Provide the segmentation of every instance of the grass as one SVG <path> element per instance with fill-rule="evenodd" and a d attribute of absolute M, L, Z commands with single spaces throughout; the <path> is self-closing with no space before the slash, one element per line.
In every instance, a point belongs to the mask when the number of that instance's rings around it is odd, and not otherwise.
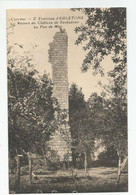
<path fill-rule="evenodd" d="M 88 170 L 87 178 L 85 175 L 84 170 L 76 170 L 75 176 L 73 179 L 72 174 L 73 173 L 69 170 L 70 171 L 66 171 L 48 172 L 46 171 L 44 175 L 43 172 L 39 173 L 38 172 L 37 178 L 35 181 L 33 178 L 33 184 L 29 186 L 29 180 L 28 175 L 23 175 L 21 176 L 20 189 L 18 190 L 16 189 L 15 182 L 15 176 L 14 174 L 10 174 L 10 193 L 50 193 L 52 192 L 65 193 L 80 192 L 78 193 L 85 192 L 127 192 L 128 190 L 128 174 L 126 173 L 122 173 L 121 177 L 120 184 L 117 189 L 116 181 L 117 173 L 117 169 L 112 167 L 108 168 L 104 167 L 100 167 L 96 168 L 92 168 Z"/>

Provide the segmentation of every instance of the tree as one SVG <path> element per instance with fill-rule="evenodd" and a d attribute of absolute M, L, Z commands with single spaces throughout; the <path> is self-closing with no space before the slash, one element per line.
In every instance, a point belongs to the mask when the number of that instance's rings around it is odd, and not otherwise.
<path fill-rule="evenodd" d="M 99 138 L 99 134 L 98 132 L 103 128 L 105 128 L 105 99 L 101 96 L 99 96 L 96 92 L 91 94 L 87 101 L 90 112 L 91 127 L 94 129 L 95 137 L 98 138 Z"/>
<path fill-rule="evenodd" d="M 116 97 L 114 96 L 108 103 L 109 108 L 108 108 L 106 116 L 108 121 L 109 121 L 108 125 L 106 125 L 107 127 L 107 132 L 105 132 L 105 137 L 107 141 L 105 141 L 108 146 L 113 146 L 115 150 L 116 149 L 118 156 L 118 171 L 117 184 L 119 184 L 121 173 L 123 166 L 124 162 L 128 162 L 126 161 L 127 157 L 127 103 L 123 100 L 118 96 Z M 122 161 L 124 161 L 123 164 L 122 163 L 121 165 Z"/>
<path fill-rule="evenodd" d="M 113 62 L 115 66 L 113 70 L 108 73 L 108 76 L 113 78 L 113 84 L 106 87 L 110 89 L 110 97 L 106 104 L 105 110 L 104 110 L 106 118 L 105 119 L 105 127 L 101 128 L 101 135 L 105 141 L 106 144 L 113 145 L 117 152 L 119 157 L 118 168 L 118 179 L 117 183 L 119 183 L 119 180 L 121 172 L 121 160 L 122 156 L 126 161 L 127 155 L 127 88 L 126 90 L 127 85 L 126 80 L 127 82 L 127 60 L 126 29 L 126 8 L 87 8 L 85 9 L 73 9 L 74 11 L 77 10 L 83 11 L 87 19 L 85 24 L 75 28 L 75 32 L 80 34 L 76 42 L 77 45 L 85 41 L 86 45 L 82 48 L 87 52 L 88 51 L 87 55 L 86 55 L 82 65 L 82 71 L 85 72 L 91 67 L 94 71 L 95 74 L 99 73 L 104 76 L 103 67 L 100 66 L 102 61 L 105 57 L 110 55 Z"/>
<path fill-rule="evenodd" d="M 69 95 L 69 121 L 71 133 L 73 141 L 72 153 L 73 157 L 73 165 L 76 166 L 76 158 L 79 157 L 78 153 L 81 156 L 84 156 L 85 170 L 87 173 L 87 159 L 88 155 L 92 152 L 92 149 L 94 145 L 94 135 L 92 127 L 91 129 L 90 114 L 89 109 L 88 109 L 86 101 L 84 100 L 84 96 L 81 89 L 78 89 L 78 87 L 76 84 L 72 84 L 70 88 Z"/>
<path fill-rule="evenodd" d="M 9 49 L 8 58 L 8 102 L 9 124 L 9 154 L 13 159 L 16 155 L 17 165 L 17 186 L 19 186 L 20 170 L 20 154 L 28 153 L 30 169 L 30 184 L 32 181 L 32 171 L 31 152 L 37 152 L 39 147 L 40 151 L 45 147 L 45 143 L 50 139 L 52 134 L 57 128 L 58 123 L 56 117 L 55 119 L 55 114 L 57 102 L 56 99 L 52 97 L 52 90 L 53 86 L 51 81 L 47 75 L 40 76 L 34 68 L 32 61 L 28 59 L 26 61 L 26 56 L 21 56 L 21 62 L 19 54 L 17 56 L 19 57 L 15 58 L 9 54 L 12 52 L 12 48 Z"/>
<path fill-rule="evenodd" d="M 85 24 L 75 28 L 75 32 L 80 34 L 77 40 L 76 39 L 76 44 L 78 45 L 85 41 L 87 42 L 85 46 L 82 48 L 87 52 L 88 50 L 88 52 L 83 62 L 82 67 L 82 71 L 86 71 L 91 67 L 98 73 L 99 71 L 102 75 L 103 74 L 101 65 L 100 64 L 104 57 L 110 55 L 111 53 L 113 62 L 117 65 L 114 70 L 117 74 L 121 72 L 121 70 L 123 71 L 124 75 L 125 78 L 126 76 L 126 9 L 124 8 L 88 8 L 82 9 L 72 9 L 75 10 L 79 10 L 83 12 L 87 18 Z"/>

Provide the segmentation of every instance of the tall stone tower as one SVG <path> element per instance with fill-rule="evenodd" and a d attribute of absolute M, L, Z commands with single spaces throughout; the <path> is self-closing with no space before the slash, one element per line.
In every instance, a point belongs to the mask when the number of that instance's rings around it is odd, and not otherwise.
<path fill-rule="evenodd" d="M 54 96 L 55 97 L 57 98 L 62 109 L 68 109 L 68 76 L 67 57 L 68 39 L 66 32 L 61 30 L 60 32 L 56 32 L 56 33 L 53 40 L 54 41 L 49 44 L 50 48 L 49 53 L 49 61 L 52 65 L 52 77 L 54 86 L 53 90 Z"/>
<path fill-rule="evenodd" d="M 67 61 L 68 47 L 68 37 L 66 32 L 65 31 L 65 30 L 60 29 L 60 32 L 56 32 L 55 36 L 53 38 L 53 42 L 52 42 L 48 45 L 50 46 L 49 53 L 49 61 L 52 65 L 52 70 L 53 90 L 53 96 L 57 99 L 61 109 L 63 110 L 64 109 L 68 111 L 69 107 L 68 102 L 68 66 Z M 56 131 L 53 137 L 51 145 L 51 148 L 57 152 L 60 157 L 60 160 L 63 161 L 67 155 L 71 153 L 71 150 L 69 144 L 71 138 L 68 124 L 60 126 L 63 130 L 63 132 L 56 130 Z M 68 118 L 67 121 L 68 123 Z"/>

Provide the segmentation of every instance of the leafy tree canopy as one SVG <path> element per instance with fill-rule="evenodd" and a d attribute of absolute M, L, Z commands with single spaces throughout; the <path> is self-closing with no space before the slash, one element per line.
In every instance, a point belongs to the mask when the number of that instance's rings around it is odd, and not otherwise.
<path fill-rule="evenodd" d="M 122 70 L 126 64 L 126 9 L 124 8 L 87 8 L 83 9 L 72 9 L 75 10 L 81 10 L 86 15 L 87 19 L 85 23 L 85 24 L 75 28 L 75 32 L 79 34 L 80 34 L 76 42 L 77 45 L 80 44 L 85 41 L 86 45 L 82 48 L 86 51 L 88 51 L 88 53 L 85 58 L 83 62 L 82 69 L 83 71 L 87 71 L 91 66 L 94 70 L 100 71 L 98 72 L 102 73 L 102 66 L 101 68 L 100 63 L 104 58 L 104 57 L 110 54 L 112 55 L 112 58 L 113 62 L 119 64 L 117 65 L 119 66 L 115 67 L 114 72 L 118 73 L 117 72 Z"/>

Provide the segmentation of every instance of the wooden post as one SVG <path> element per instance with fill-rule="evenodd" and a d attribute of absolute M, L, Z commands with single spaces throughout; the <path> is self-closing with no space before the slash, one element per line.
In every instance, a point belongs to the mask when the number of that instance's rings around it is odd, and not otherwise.
<path fill-rule="evenodd" d="M 29 182 L 31 186 L 32 184 L 32 160 L 31 151 L 29 151 L 28 154 L 29 168 Z"/>
<path fill-rule="evenodd" d="M 18 190 L 20 189 L 20 157 L 17 153 L 16 160 L 17 164 L 16 177 L 15 185 Z"/>

